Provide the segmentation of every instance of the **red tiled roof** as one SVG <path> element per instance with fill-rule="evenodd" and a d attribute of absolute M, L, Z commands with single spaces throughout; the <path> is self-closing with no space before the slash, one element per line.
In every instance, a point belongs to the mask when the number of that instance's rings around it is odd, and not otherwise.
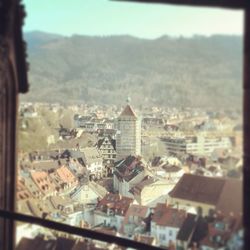
<path fill-rule="evenodd" d="M 158 203 L 154 211 L 154 213 L 152 217 L 152 221 L 156 223 L 157 225 L 164 226 L 179 228 L 180 228 L 184 221 L 186 217 L 186 213 L 184 210 L 180 210 L 173 208 L 168 207 L 167 205 L 162 203 Z"/>
<path fill-rule="evenodd" d="M 18 180 L 17 182 L 17 186 L 16 193 L 17 200 L 20 200 L 32 198 L 32 194 L 30 192 L 27 188 L 22 180 Z"/>
<path fill-rule="evenodd" d="M 145 223 L 144 221 L 149 215 L 150 211 L 148 207 L 139 205 L 131 204 L 126 214 L 121 227 L 120 229 L 120 233 L 124 233 L 124 232 L 125 225 L 132 224 L 130 223 L 140 225 L 143 223 Z M 130 219 L 130 218 L 133 218 L 131 222 Z"/>
<path fill-rule="evenodd" d="M 61 166 L 63 167 L 58 168 L 56 171 L 58 175 L 62 180 L 63 181 L 67 183 L 71 183 L 76 181 L 76 178 L 75 177 L 71 172 L 66 166 Z"/>
<path fill-rule="evenodd" d="M 46 172 L 42 171 L 38 172 L 35 172 L 31 173 L 31 176 L 33 180 L 35 183 L 43 193 L 45 193 L 49 191 L 53 191 L 55 190 L 55 186 L 52 181 L 53 180 L 50 180 L 49 176 Z"/>
<path fill-rule="evenodd" d="M 147 217 L 148 216 L 149 208 L 146 206 L 132 204 L 129 208 L 126 214 L 124 221 L 124 223 L 127 223 L 129 219 L 130 216 L 136 216 L 143 219 Z"/>
<path fill-rule="evenodd" d="M 97 210 L 101 210 L 102 212 L 106 212 L 108 207 L 109 208 L 112 209 L 115 214 L 122 215 L 124 216 L 126 213 L 130 205 L 133 201 L 133 199 L 128 197 L 122 196 L 118 194 L 117 194 L 107 193 L 104 198 L 99 201 L 96 208 Z"/>
<path fill-rule="evenodd" d="M 216 205 L 219 200 L 221 192 L 222 192 L 224 184 L 225 184 L 225 179 L 208 177 L 198 175 L 188 174 L 184 174 L 182 177 L 169 194 L 171 197 L 176 198 L 198 202 L 207 204 Z"/>
<path fill-rule="evenodd" d="M 188 174 L 184 174 L 174 188 L 169 194 L 171 197 L 176 198 L 187 200 L 213 205 L 216 207 L 216 210 L 219 210 L 225 214 L 229 214 L 231 212 L 238 213 L 242 213 L 242 181 L 240 180 L 229 179 L 210 177 Z"/>
<path fill-rule="evenodd" d="M 136 115 L 131 106 L 129 105 L 127 105 L 124 109 L 120 115 L 121 116 L 129 116 L 136 117 Z"/>

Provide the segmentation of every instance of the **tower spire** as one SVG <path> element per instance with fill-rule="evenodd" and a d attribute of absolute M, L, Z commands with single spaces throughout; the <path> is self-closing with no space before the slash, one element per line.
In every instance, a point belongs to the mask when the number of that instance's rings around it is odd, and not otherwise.
<path fill-rule="evenodd" d="M 130 104 L 131 100 L 131 99 L 128 95 L 126 101 L 128 105 Z"/>
<path fill-rule="evenodd" d="M 136 118 L 136 115 L 133 109 L 130 104 L 131 100 L 132 99 L 128 96 L 126 100 L 126 104 L 127 103 L 124 109 L 120 115 L 121 116 L 128 116 Z"/>

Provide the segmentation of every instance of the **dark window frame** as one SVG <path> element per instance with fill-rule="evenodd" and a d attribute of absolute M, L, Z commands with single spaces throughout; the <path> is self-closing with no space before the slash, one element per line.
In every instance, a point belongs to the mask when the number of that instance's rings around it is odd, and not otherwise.
<path fill-rule="evenodd" d="M 23 5 L 17 0 L 0 0 L 0 98 L 0 209 L 0 244 L 3 249 L 14 249 L 15 230 L 14 221 L 16 220 L 29 221 L 28 216 L 15 213 L 16 164 L 16 122 L 18 97 L 18 93 L 23 93 L 28 92 L 26 54 L 25 45 L 23 41 L 22 30 L 23 21 L 25 14 Z M 247 199 L 247 195 L 250 194 L 250 139 L 250 109 L 250 2 L 246 0 L 149 0 L 116 0 L 119 1 L 124 1 L 150 3 L 160 3 L 206 7 L 218 7 L 236 9 L 240 9 L 245 11 L 244 35 L 244 62 L 243 105 L 244 139 L 243 148 L 244 146 L 243 190 L 244 202 L 243 209 L 245 244 L 245 249 L 250 249 L 250 199 Z M 85 230 L 64 225 L 58 230 L 67 231 L 72 234 L 77 231 L 83 236 L 89 235 L 92 238 L 97 239 L 97 233 L 104 241 L 111 242 L 115 242 L 123 244 L 128 240 L 110 236 L 95 232 L 88 232 Z M 42 223 L 44 226 L 56 229 L 57 223 L 37 218 L 33 220 L 41 220 L 36 223 Z M 141 243 L 131 241 L 134 247 L 142 247 Z"/>

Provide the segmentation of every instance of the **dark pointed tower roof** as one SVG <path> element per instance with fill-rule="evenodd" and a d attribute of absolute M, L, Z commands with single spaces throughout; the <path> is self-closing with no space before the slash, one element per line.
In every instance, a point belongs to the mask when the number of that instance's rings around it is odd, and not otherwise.
<path fill-rule="evenodd" d="M 131 106 L 129 104 L 127 105 L 126 106 L 120 115 L 121 116 L 127 116 L 136 117 L 136 115 Z"/>
<path fill-rule="evenodd" d="M 126 102 L 127 102 L 127 105 L 126 106 L 120 115 L 120 117 L 127 116 L 137 118 L 137 117 L 134 111 L 130 105 L 131 99 L 128 95 Z"/>

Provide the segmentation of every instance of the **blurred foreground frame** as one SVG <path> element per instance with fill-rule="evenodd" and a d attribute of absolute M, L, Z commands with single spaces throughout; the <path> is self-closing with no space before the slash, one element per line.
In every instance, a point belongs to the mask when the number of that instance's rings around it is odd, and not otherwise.
<path fill-rule="evenodd" d="M 26 45 L 23 39 L 22 28 L 25 16 L 24 7 L 20 0 L 0 0 L 0 209 L 7 212 L 0 212 L 0 244 L 1 250 L 13 250 L 15 247 L 15 222 L 19 219 L 14 215 L 15 209 L 16 171 L 16 147 L 17 143 L 16 130 L 16 125 L 18 105 L 18 94 L 28 92 L 28 80 L 27 76 L 28 64 L 26 60 Z M 243 101 L 244 111 L 243 115 L 244 125 L 244 162 L 243 193 L 243 210 L 245 241 L 244 249 L 250 249 L 250 200 L 248 196 L 250 193 L 250 1 L 248 0 L 149 0 L 111 0 L 117 2 L 154 3 L 182 5 L 202 7 L 206 7 L 225 8 L 239 10 L 244 10 L 245 14 L 244 41 L 244 66 Z M 64 230 L 63 226 L 61 230 L 66 232 L 66 225 Z M 86 236 L 82 230 L 82 237 Z M 114 236 L 114 243 L 121 240 L 116 241 Z M 8 219 L 5 213 L 9 214 Z M 105 241 L 105 234 L 102 239 Z M 73 228 L 71 233 L 74 234 Z"/>

